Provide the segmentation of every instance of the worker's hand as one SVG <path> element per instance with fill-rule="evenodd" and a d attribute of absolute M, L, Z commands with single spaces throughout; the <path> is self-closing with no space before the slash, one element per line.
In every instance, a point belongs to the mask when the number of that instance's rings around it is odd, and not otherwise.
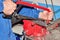
<path fill-rule="evenodd" d="M 9 0 L 5 0 L 7 1 L 4 1 L 3 5 L 4 3 L 4 10 L 3 11 L 5 15 L 11 15 L 14 11 L 16 9 L 16 5 L 13 1 Z"/>
<path fill-rule="evenodd" d="M 53 12 L 51 8 L 49 8 L 51 12 L 45 11 L 39 13 L 39 18 L 43 19 L 44 20 L 52 20 L 53 16 Z"/>

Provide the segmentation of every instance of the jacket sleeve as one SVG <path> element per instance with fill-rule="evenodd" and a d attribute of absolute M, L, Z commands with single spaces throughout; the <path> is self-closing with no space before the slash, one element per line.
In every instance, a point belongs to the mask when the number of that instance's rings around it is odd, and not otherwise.
<path fill-rule="evenodd" d="M 38 18 L 40 10 L 35 9 L 33 8 L 23 7 L 19 13 L 21 15 L 34 18 Z M 34 0 L 23 0 L 21 1 L 25 1 L 30 3 Z"/>
<path fill-rule="evenodd" d="M 18 13 L 21 15 L 34 18 L 38 18 L 39 14 L 40 11 L 35 9 L 27 8 L 22 8 L 20 12 Z"/>
<path fill-rule="evenodd" d="M 5 0 L 0 0 L 0 12 L 2 12 L 4 8 L 3 5 L 3 1 Z"/>

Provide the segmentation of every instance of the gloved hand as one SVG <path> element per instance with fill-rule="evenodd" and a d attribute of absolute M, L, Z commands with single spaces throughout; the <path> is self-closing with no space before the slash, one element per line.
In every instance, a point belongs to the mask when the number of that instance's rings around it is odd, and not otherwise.
<path fill-rule="evenodd" d="M 44 20 L 52 20 L 53 16 L 53 12 L 51 8 L 49 8 L 51 12 L 45 11 L 39 13 L 39 18 L 43 19 Z"/>
<path fill-rule="evenodd" d="M 3 2 L 4 6 L 4 10 L 3 11 L 5 15 L 11 15 L 14 11 L 16 9 L 16 5 L 13 1 L 9 0 L 6 0 Z"/>

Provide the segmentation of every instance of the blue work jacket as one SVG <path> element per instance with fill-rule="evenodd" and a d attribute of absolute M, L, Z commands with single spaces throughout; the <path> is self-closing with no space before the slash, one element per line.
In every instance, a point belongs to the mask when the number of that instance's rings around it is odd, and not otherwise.
<path fill-rule="evenodd" d="M 13 33 L 11 29 L 12 29 L 11 22 L 11 20 L 10 19 L 6 19 L 2 17 L 3 15 L 2 10 L 3 12 L 4 6 L 3 4 L 4 0 L 0 0 L 0 40 L 16 40 L 16 37 Z M 13 0 L 15 1 L 17 0 Z"/>

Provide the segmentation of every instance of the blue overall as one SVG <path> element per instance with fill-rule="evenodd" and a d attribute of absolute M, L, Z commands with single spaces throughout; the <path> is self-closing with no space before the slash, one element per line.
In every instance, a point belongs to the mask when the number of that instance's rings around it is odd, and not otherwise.
<path fill-rule="evenodd" d="M 3 16 L 2 10 L 3 12 L 4 7 L 3 4 L 4 0 L 0 0 L 0 40 L 16 40 L 16 38 L 11 29 L 12 25 L 11 27 L 11 20 L 9 19 L 5 19 L 1 16 Z M 14 1 L 15 1 L 16 0 L 14 0 Z"/>

